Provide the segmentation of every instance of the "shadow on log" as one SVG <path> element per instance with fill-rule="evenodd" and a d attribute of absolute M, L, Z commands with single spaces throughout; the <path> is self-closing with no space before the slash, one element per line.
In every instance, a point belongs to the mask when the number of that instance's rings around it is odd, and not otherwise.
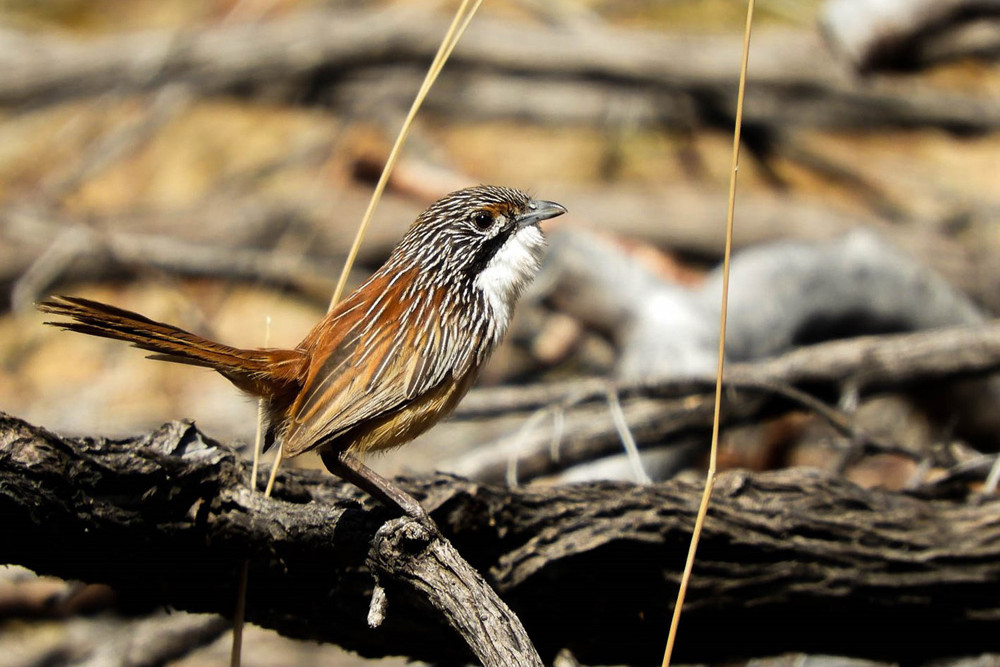
<path fill-rule="evenodd" d="M 251 559 L 247 619 L 289 635 L 332 642 L 367 655 L 402 655 L 443 664 L 468 661 L 468 650 L 411 588 L 398 585 L 408 566 L 401 562 L 379 575 L 389 597 L 384 624 L 373 630 L 365 623 L 373 588 L 371 542 L 390 515 L 352 488 L 321 474 L 283 472 L 272 501 L 248 493 L 245 468 L 233 451 L 204 436 L 192 424 L 174 422 L 147 436 L 124 440 L 62 438 L 14 418 L 0 415 L 0 506 L 7 529 L 0 560 L 68 578 L 110 583 L 137 610 L 166 604 L 185 610 L 231 613 L 240 561 Z M 1000 498 L 977 503 L 866 490 L 816 471 L 790 470 L 767 474 L 724 473 L 717 484 L 682 625 L 678 659 L 691 661 L 800 651 L 908 660 L 996 651 L 1000 646 Z M 445 534 L 517 612 L 546 661 L 566 646 L 584 663 L 658 664 L 700 488 L 678 481 L 649 486 L 603 483 L 545 489 L 504 489 L 441 475 L 403 485 L 423 501 Z"/>

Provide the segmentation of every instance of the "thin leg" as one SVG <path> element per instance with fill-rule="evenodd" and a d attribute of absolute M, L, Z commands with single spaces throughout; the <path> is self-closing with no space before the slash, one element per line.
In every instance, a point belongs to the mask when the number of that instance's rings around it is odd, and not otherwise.
<path fill-rule="evenodd" d="M 329 472 L 354 485 L 390 507 L 397 507 L 405 514 L 427 525 L 433 525 L 427 513 L 417 500 L 371 469 L 348 452 L 323 451 L 320 456 Z"/>

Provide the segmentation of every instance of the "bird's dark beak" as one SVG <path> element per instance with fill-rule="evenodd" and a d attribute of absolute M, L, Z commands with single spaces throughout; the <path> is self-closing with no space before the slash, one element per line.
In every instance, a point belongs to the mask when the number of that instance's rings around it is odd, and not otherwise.
<path fill-rule="evenodd" d="M 517 218 L 517 224 L 518 228 L 522 228 L 552 218 L 559 216 L 567 212 L 565 207 L 555 202 L 540 200 L 532 200 L 528 205 L 526 212 Z"/>

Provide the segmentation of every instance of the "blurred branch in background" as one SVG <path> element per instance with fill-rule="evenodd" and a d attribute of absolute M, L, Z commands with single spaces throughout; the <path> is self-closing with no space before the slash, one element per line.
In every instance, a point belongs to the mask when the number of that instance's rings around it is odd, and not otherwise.
<path fill-rule="evenodd" d="M 916 334 L 860 338 L 808 346 L 771 359 L 750 363 L 730 363 L 726 381 L 729 390 L 722 419 L 728 425 L 756 421 L 789 410 L 812 410 L 870 450 L 897 453 L 916 460 L 937 458 L 945 452 L 911 450 L 878 442 L 883 437 L 867 434 L 849 416 L 820 402 L 804 402 L 792 389 L 797 387 L 835 402 L 847 391 L 867 394 L 890 390 L 909 390 L 928 401 L 951 406 L 941 412 L 980 426 L 994 421 L 998 391 L 996 380 L 960 380 L 988 376 L 1000 370 L 1000 328 L 995 324 L 987 327 L 954 328 Z M 550 474 L 620 451 L 617 428 L 601 402 L 610 385 L 621 395 L 630 430 L 644 446 L 685 444 L 692 437 L 704 446 L 704 439 L 711 426 L 711 375 L 686 372 L 657 379 L 655 375 L 631 376 L 613 385 L 603 378 L 503 388 L 485 388 L 473 391 L 456 412 L 459 419 L 478 419 L 486 434 L 485 418 L 509 418 L 511 413 L 557 408 L 563 412 L 558 456 L 552 456 L 550 429 L 538 427 L 489 443 L 471 441 L 465 454 L 451 461 L 448 468 L 473 479 L 495 482 L 503 480 L 509 459 L 514 456 L 522 481 Z M 988 450 L 997 449 L 996 430 L 983 433 Z M 455 447 L 448 449 L 448 457 L 456 457 Z"/>
<path fill-rule="evenodd" d="M 433 57 L 445 24 L 421 11 L 391 8 L 377 11 L 315 11 L 253 24 L 223 24 L 199 30 L 146 32 L 80 41 L 56 37 L 38 40 L 10 32 L 6 48 L 0 42 L 0 67 L 8 74 L 0 84 L 0 103 L 23 106 L 50 104 L 77 96 L 144 91 L 171 83 L 182 83 L 204 94 L 230 92 L 303 99 L 303 92 L 342 106 L 364 104 L 366 96 L 391 97 L 404 108 L 423 70 L 418 66 Z M 571 31 L 483 17 L 470 26 L 467 39 L 456 49 L 450 69 L 429 101 L 437 114 L 458 113 L 464 117 L 518 117 L 546 123 L 597 122 L 606 114 L 608 97 L 631 96 L 639 102 L 639 119 L 648 122 L 677 122 L 693 109 L 704 117 L 732 114 L 739 62 L 738 35 L 696 36 L 594 25 Z M 795 31 L 773 31 L 755 45 L 747 95 L 747 123 L 784 126 L 830 126 L 925 125 L 964 130 L 990 130 L 1000 124 L 1000 113 L 987 95 L 937 92 L 921 82 L 853 86 L 830 59 L 817 35 Z"/>
<path fill-rule="evenodd" d="M 989 0 L 829 0 L 824 6 L 820 21 L 825 33 L 834 48 L 848 60 L 854 68 L 863 73 L 891 69 L 919 69 L 939 62 L 972 56 L 995 59 L 1000 53 L 1000 3 Z"/>

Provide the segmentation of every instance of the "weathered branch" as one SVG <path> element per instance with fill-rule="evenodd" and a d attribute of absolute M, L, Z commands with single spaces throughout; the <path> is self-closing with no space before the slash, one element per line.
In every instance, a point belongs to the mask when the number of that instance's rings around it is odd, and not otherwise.
<path fill-rule="evenodd" d="M 122 581 L 113 575 L 114 584 L 125 591 L 125 604 L 158 604 L 156 588 L 169 583 L 146 571 L 152 579 L 140 585 L 131 578 L 145 568 L 176 567 L 182 581 L 179 600 L 165 599 L 161 602 L 202 611 L 230 612 L 238 562 L 237 553 L 246 548 L 264 559 L 252 563 L 269 570 L 271 581 L 262 581 L 252 566 L 249 573 L 256 587 L 309 585 L 310 581 L 273 581 L 275 574 L 303 560 L 302 543 L 288 551 L 271 549 L 278 531 L 295 543 L 298 532 L 323 525 L 323 510 L 316 508 L 304 525 L 293 514 L 265 519 L 263 542 L 241 544 L 255 527 L 226 521 L 213 526 L 213 514 L 238 512 L 242 521 L 257 522 L 252 505 L 261 501 L 239 482 L 245 471 L 230 452 L 205 439 L 189 424 L 176 423 L 134 442 L 65 441 L 3 416 L 0 440 L 5 446 L 0 456 L 7 464 L 33 470 L 38 477 L 6 480 L 20 491 L 28 490 L 21 516 L 13 520 L 24 532 L 3 561 L 28 563 L 42 572 L 63 554 L 85 561 L 75 577 L 101 581 L 105 550 L 120 552 L 118 566 L 137 568 Z M 510 664 L 542 665 L 519 620 L 478 574 L 442 536 L 410 521 L 392 521 L 381 528 L 368 564 L 383 586 L 395 593 L 388 602 L 394 606 L 430 607 L 455 628 L 485 667 L 503 667 Z M 272 588 L 266 595 L 264 618 L 286 617 L 282 623 L 301 624 L 294 611 L 270 607 L 277 590 Z M 359 547 L 370 538 L 373 516 L 369 516 L 364 529 L 346 539 L 356 559 Z M 343 509 L 330 508 L 330 527 L 335 531 L 353 531 Z M 59 492 L 65 492 L 63 508 L 78 516 L 53 517 L 51 502 Z M 66 537 L 67 543 L 45 545 L 31 540 L 31 532 Z M 162 534 L 128 535 L 129 531 L 145 521 Z M 222 577 L 211 592 L 198 590 L 205 575 Z M 364 584 L 364 560 L 353 563 L 354 585 Z M 333 533 L 324 527 L 307 541 L 333 541 Z M 326 596 L 343 593 L 335 585 L 310 603 L 322 607 Z M 306 555 L 302 575 L 324 563 Z M 215 542 L 207 550 L 194 548 L 191 539 Z M 246 618 L 255 621 L 259 602 L 251 604 Z M 452 655 L 467 654 L 450 640 Z M 344 575 L 331 560 L 334 580 Z M 448 596 L 435 590 L 446 580 Z M 108 503 L 107 492 L 124 503 Z M 30 529 L 32 521 L 40 521 L 38 532 Z M 389 612 L 390 628 L 397 613 Z M 315 631 L 307 628 L 303 636 L 313 636 Z M 212 593 L 220 595 L 213 603 L 208 598 Z M 74 470 L 62 476 L 68 465 Z"/>
<path fill-rule="evenodd" d="M 230 613 L 240 561 L 250 558 L 248 619 L 292 636 L 324 639 L 370 655 L 401 654 L 442 663 L 464 659 L 466 652 L 452 632 L 401 587 L 389 588 L 386 622 L 373 631 L 365 622 L 372 591 L 372 574 L 366 566 L 372 537 L 389 516 L 353 489 L 318 473 L 284 472 L 272 501 L 247 493 L 244 468 L 231 451 L 204 437 L 188 424 L 173 423 L 148 436 L 122 441 L 61 438 L 7 416 L 0 420 L 0 503 L 7 538 L 0 545 L 0 561 L 21 563 L 38 571 L 114 585 L 128 603 Z M 927 499 L 857 487 L 840 479 L 802 470 L 762 475 L 728 474 L 719 478 L 684 619 L 680 652 L 686 660 L 771 654 L 794 650 L 907 659 L 998 650 L 1000 617 L 1000 500 L 990 497 L 980 504 Z M 546 660 L 566 646 L 584 663 L 648 664 L 657 661 L 700 488 L 679 481 L 647 487 L 601 483 L 562 488 L 508 490 L 442 476 L 403 483 L 425 503 L 447 536 L 518 612 Z M 410 573 L 409 564 L 388 557 L 383 566 Z M 383 585 L 399 578 L 378 576 Z"/>
<path fill-rule="evenodd" d="M 449 542 L 429 532 L 426 527 L 409 518 L 390 521 L 378 531 L 368 563 L 374 571 L 380 585 L 386 589 L 397 589 L 402 581 L 429 601 L 434 609 L 445 614 L 449 624 L 464 638 L 484 666 L 505 667 L 511 665 L 541 667 L 542 663 L 523 627 L 507 606 L 475 570 L 471 569 Z"/>

